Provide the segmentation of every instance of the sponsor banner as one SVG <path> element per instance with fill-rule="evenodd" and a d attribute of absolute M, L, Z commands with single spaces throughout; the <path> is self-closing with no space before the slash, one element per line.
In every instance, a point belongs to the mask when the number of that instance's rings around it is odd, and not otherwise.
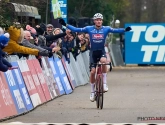
<path fill-rule="evenodd" d="M 53 72 L 52 74 L 51 69 L 49 65 L 48 59 L 47 57 L 42 57 L 42 67 L 43 71 L 46 81 L 47 84 L 49 89 L 50 93 L 52 99 L 58 96 L 58 94 L 57 94 L 59 91 L 56 92 L 57 89 L 58 91 L 58 86 L 56 84 L 56 80 L 55 82 L 54 75 L 52 78 Z M 49 69 L 48 67 L 49 66 Z"/>
<path fill-rule="evenodd" d="M 9 89 L 7 83 L 6 79 L 4 75 L 4 73 L 0 72 L 0 119 L 3 119 L 8 117 L 11 116 L 17 115 L 17 111 L 13 100 Z"/>
<path fill-rule="evenodd" d="M 33 63 L 33 67 L 35 67 L 35 72 L 36 70 L 37 75 L 42 87 L 42 89 L 44 93 L 45 97 L 47 101 L 51 100 L 51 98 L 49 90 L 47 85 L 46 82 L 45 78 L 40 65 L 38 60 L 37 59 L 33 59 L 32 61 Z"/>
<path fill-rule="evenodd" d="M 26 60 L 27 63 L 32 77 L 33 79 L 33 81 L 37 90 L 38 93 L 41 100 L 41 104 L 42 103 L 46 102 L 46 99 L 43 91 L 39 80 L 37 74 L 35 70 L 35 66 L 34 68 L 33 63 L 32 61 L 34 60 L 30 59 L 32 60 Z"/>
<path fill-rule="evenodd" d="M 62 17 L 65 21 L 66 23 L 67 21 L 67 0 L 51 0 L 51 12 L 53 12 L 53 15 L 54 19 L 59 18 L 57 17 Z"/>
<path fill-rule="evenodd" d="M 60 77 L 60 79 L 64 88 L 64 89 L 66 93 L 66 94 L 70 94 L 72 91 L 72 89 L 70 85 L 69 81 L 67 77 L 64 69 L 61 61 L 59 58 L 55 58 L 54 60 L 55 62 L 55 66 L 56 70 Z"/>
<path fill-rule="evenodd" d="M 49 59 L 49 63 L 53 72 L 54 77 L 58 86 L 59 92 L 60 90 L 60 95 L 66 94 L 65 93 L 65 92 L 62 84 L 58 73 L 57 74 L 57 70 L 55 68 L 55 63 L 53 59 L 54 58 L 49 58 L 48 61 Z"/>
<path fill-rule="evenodd" d="M 10 90 L 10 92 L 14 101 L 17 111 L 18 114 L 21 114 L 27 111 L 23 100 L 19 89 L 18 85 L 15 80 L 15 77 L 13 75 L 11 70 L 9 70 L 4 73 L 6 78 L 7 83 Z"/>
<path fill-rule="evenodd" d="M 164 64 L 165 62 L 165 37 L 164 33 L 165 29 L 165 23 L 139 23 L 133 24 L 135 23 L 129 23 L 131 24 L 126 24 L 125 27 L 129 26 L 133 29 L 129 32 L 126 32 L 125 37 L 125 63 L 128 64 Z"/>
<path fill-rule="evenodd" d="M 76 86 L 74 82 L 73 80 L 72 82 L 73 77 L 71 80 L 71 74 L 70 76 L 71 72 L 69 72 L 69 71 L 66 64 L 68 64 L 68 63 L 65 58 L 64 55 L 61 60 L 62 63 L 64 68 L 69 81 L 72 88 L 73 89 L 75 89 L 75 85 Z"/>
<path fill-rule="evenodd" d="M 17 69 L 12 70 L 12 73 L 17 84 L 21 94 L 23 100 L 27 110 L 29 111 L 33 109 L 33 105 L 30 98 L 24 82 L 20 69 L 19 68 Z M 18 64 L 19 63 L 15 62 L 10 63 L 14 66 L 18 66 Z"/>
<path fill-rule="evenodd" d="M 35 107 L 41 104 L 41 100 L 38 93 L 36 88 L 32 77 L 27 63 L 26 60 L 19 60 L 18 63 L 19 66 L 24 80 L 25 82 L 26 87 L 30 96 L 33 106 Z"/>

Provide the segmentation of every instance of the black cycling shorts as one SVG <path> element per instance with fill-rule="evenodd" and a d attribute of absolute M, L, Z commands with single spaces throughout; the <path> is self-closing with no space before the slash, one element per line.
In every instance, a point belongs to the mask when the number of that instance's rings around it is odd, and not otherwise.
<path fill-rule="evenodd" d="M 99 60 L 100 61 L 101 58 L 104 57 L 106 58 L 106 54 L 105 50 L 98 50 L 94 51 L 90 51 L 89 55 L 90 57 L 90 72 L 92 68 L 96 68 L 96 64 Z"/>

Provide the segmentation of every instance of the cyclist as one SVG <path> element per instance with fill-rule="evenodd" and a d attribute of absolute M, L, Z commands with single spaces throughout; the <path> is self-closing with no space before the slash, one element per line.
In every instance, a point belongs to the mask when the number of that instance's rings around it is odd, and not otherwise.
<path fill-rule="evenodd" d="M 91 90 L 90 99 L 92 102 L 95 101 L 95 92 L 94 94 L 95 88 L 95 72 L 96 64 L 98 60 L 99 59 L 101 63 L 105 63 L 107 62 L 106 55 L 104 47 L 106 37 L 108 34 L 109 33 L 122 33 L 126 31 L 130 31 L 131 29 L 131 27 L 127 27 L 126 29 L 122 28 L 114 29 L 109 26 L 102 26 L 103 20 L 103 16 L 101 13 L 97 13 L 93 16 L 94 24 L 96 25 L 91 26 L 87 26 L 83 28 L 77 28 L 67 24 L 65 22 L 62 18 L 59 19 L 59 23 L 64 26 L 65 26 L 69 29 L 74 32 L 84 32 L 89 34 L 90 38 L 90 73 L 90 78 Z M 107 69 L 106 65 L 103 65 L 103 86 L 104 92 L 107 92 L 108 90 L 107 82 L 106 77 L 107 73 Z"/>

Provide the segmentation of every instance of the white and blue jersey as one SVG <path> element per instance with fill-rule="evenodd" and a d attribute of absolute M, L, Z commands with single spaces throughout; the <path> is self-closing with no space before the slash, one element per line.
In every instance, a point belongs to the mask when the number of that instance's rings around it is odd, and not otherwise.
<path fill-rule="evenodd" d="M 70 25 L 67 25 L 67 28 L 74 32 L 84 32 L 89 34 L 90 38 L 90 42 L 91 46 L 90 50 L 92 51 L 99 50 L 104 50 L 105 40 L 109 32 L 110 33 L 121 33 L 125 32 L 125 29 L 124 28 L 120 28 L 114 29 L 109 26 L 103 26 L 99 29 L 95 29 L 97 28 L 94 26 L 87 26 L 83 28 L 77 28 Z"/>

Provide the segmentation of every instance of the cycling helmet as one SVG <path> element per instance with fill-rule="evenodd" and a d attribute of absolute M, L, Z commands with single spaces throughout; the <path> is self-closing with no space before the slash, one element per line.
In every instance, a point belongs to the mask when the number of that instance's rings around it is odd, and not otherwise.
<path fill-rule="evenodd" d="M 103 19 L 103 15 L 100 13 L 96 13 L 93 17 L 93 19 Z"/>

